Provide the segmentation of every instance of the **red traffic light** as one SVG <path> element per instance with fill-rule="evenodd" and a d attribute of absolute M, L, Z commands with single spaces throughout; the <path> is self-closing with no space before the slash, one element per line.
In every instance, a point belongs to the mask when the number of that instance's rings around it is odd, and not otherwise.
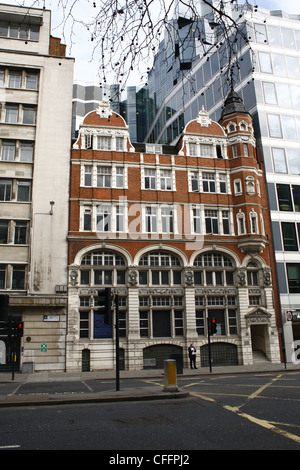
<path fill-rule="evenodd" d="M 19 337 L 23 336 L 23 322 L 18 322 L 17 325 L 17 332 L 18 336 L 21 336 Z"/>
<path fill-rule="evenodd" d="M 210 328 L 210 333 L 213 334 L 211 335 L 216 334 L 217 330 L 216 319 L 214 318 L 211 319 Z"/>

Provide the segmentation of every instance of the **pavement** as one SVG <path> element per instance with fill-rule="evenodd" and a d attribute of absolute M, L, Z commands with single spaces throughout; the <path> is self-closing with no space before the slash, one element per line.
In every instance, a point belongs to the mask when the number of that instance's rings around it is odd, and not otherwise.
<path fill-rule="evenodd" d="M 15 373 L 13 378 L 11 372 L 7 373 L 0 372 L 0 407 L 30 406 L 106 402 L 185 398 L 189 396 L 189 392 L 180 389 L 180 378 L 204 378 L 205 376 L 247 374 L 280 373 L 300 371 L 300 364 L 275 364 L 265 361 L 249 366 L 213 366 L 211 373 L 208 367 L 201 367 L 197 369 L 183 369 L 182 374 L 176 374 L 175 386 L 168 377 L 164 377 L 164 371 L 159 369 L 151 369 L 135 371 L 119 371 L 119 385 L 118 390 L 115 370 L 90 372 L 36 372 L 32 374 Z"/>

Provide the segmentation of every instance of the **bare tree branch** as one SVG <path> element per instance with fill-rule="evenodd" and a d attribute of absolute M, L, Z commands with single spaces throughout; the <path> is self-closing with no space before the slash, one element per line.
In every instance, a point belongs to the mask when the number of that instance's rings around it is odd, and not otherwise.
<path fill-rule="evenodd" d="M 76 42 L 79 28 L 88 33 L 88 41 L 90 60 L 99 64 L 99 83 L 118 83 L 121 88 L 125 86 L 131 73 L 140 74 L 140 86 L 147 81 L 147 71 L 152 65 L 155 56 L 163 40 L 165 49 L 170 52 L 166 59 L 171 61 L 177 53 L 183 57 L 188 53 L 193 56 L 191 37 L 196 39 L 197 49 L 194 53 L 194 59 L 197 55 L 208 56 L 211 48 L 226 46 L 226 51 L 229 65 L 227 69 L 228 76 L 233 79 L 233 69 L 237 60 L 238 41 L 248 42 L 244 30 L 238 20 L 240 15 L 233 18 L 231 6 L 238 8 L 237 0 L 99 0 L 44 0 L 20 0 L 18 4 L 33 7 L 52 8 L 60 18 L 56 27 L 67 44 L 70 51 Z M 243 9 L 256 8 L 253 4 L 254 0 L 243 0 L 239 7 L 241 15 Z"/>

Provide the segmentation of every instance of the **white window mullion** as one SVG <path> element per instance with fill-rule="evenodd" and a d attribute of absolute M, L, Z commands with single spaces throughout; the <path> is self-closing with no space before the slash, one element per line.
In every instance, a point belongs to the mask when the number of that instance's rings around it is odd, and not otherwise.
<path fill-rule="evenodd" d="M 140 174 L 141 180 L 140 185 L 141 183 L 141 189 L 144 190 L 145 188 L 145 176 L 144 167 L 142 166 L 140 170 Z"/>
<path fill-rule="evenodd" d="M 203 176 L 202 171 L 199 171 L 199 192 L 203 192 Z"/>
<path fill-rule="evenodd" d="M 176 177 L 175 170 L 176 169 L 172 168 L 171 172 L 172 184 L 171 182 L 172 186 L 172 191 L 176 191 Z"/>
<path fill-rule="evenodd" d="M 128 189 L 128 166 L 126 165 L 124 166 L 123 175 L 123 187 L 124 189 Z"/>
<path fill-rule="evenodd" d="M 234 227 L 233 211 L 232 208 L 230 208 L 229 213 L 229 227 L 230 235 L 234 235 L 235 234 Z"/>
<path fill-rule="evenodd" d="M 179 233 L 178 226 L 178 221 L 177 210 L 178 206 L 177 204 L 170 206 L 172 207 L 173 215 L 173 232 L 174 234 L 178 234 Z M 181 233 L 181 230 L 180 231 Z"/>
<path fill-rule="evenodd" d="M 162 233 L 162 228 L 161 211 L 161 207 L 159 204 L 158 206 L 156 206 L 157 218 L 157 222 L 156 223 L 157 225 L 156 230 L 157 228 L 157 233 Z"/>
<path fill-rule="evenodd" d="M 142 224 L 141 229 L 142 233 L 146 233 L 146 206 L 142 204 L 141 207 L 141 226 Z"/>
<path fill-rule="evenodd" d="M 97 225 L 96 221 L 97 215 L 97 205 L 94 203 L 92 206 L 92 219 L 91 223 L 92 229 L 93 232 L 97 232 Z"/>
<path fill-rule="evenodd" d="M 112 164 L 111 171 L 111 186 L 112 188 L 116 188 L 117 187 L 116 184 L 116 168 L 115 164 Z"/>
<path fill-rule="evenodd" d="M 222 235 L 224 234 L 223 225 L 223 215 L 222 210 L 218 209 L 218 232 L 221 236 Z"/>
<path fill-rule="evenodd" d="M 97 165 L 95 164 L 93 164 L 92 171 L 92 187 L 97 187 Z"/>
<path fill-rule="evenodd" d="M 81 187 L 84 186 L 85 174 L 85 167 L 82 163 L 81 165 L 80 172 L 80 185 Z"/>

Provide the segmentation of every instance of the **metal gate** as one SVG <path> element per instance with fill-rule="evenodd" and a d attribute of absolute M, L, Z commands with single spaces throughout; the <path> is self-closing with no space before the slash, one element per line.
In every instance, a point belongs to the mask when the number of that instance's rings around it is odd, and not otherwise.
<path fill-rule="evenodd" d="M 157 345 L 149 346 L 143 350 L 143 363 L 144 361 L 143 369 L 163 369 L 164 365 L 164 360 L 169 359 L 176 359 L 180 367 L 183 362 L 183 351 L 181 347 L 175 345 L 169 344 L 159 344 Z"/>
<path fill-rule="evenodd" d="M 229 343 L 221 342 L 216 343 L 211 343 L 211 351 L 212 365 L 238 365 L 238 355 L 237 346 Z M 209 367 L 209 348 L 208 344 L 201 347 L 200 349 L 201 367 Z"/>
<path fill-rule="evenodd" d="M 88 349 L 83 349 L 82 352 L 82 372 L 90 372 L 90 350 Z"/>

